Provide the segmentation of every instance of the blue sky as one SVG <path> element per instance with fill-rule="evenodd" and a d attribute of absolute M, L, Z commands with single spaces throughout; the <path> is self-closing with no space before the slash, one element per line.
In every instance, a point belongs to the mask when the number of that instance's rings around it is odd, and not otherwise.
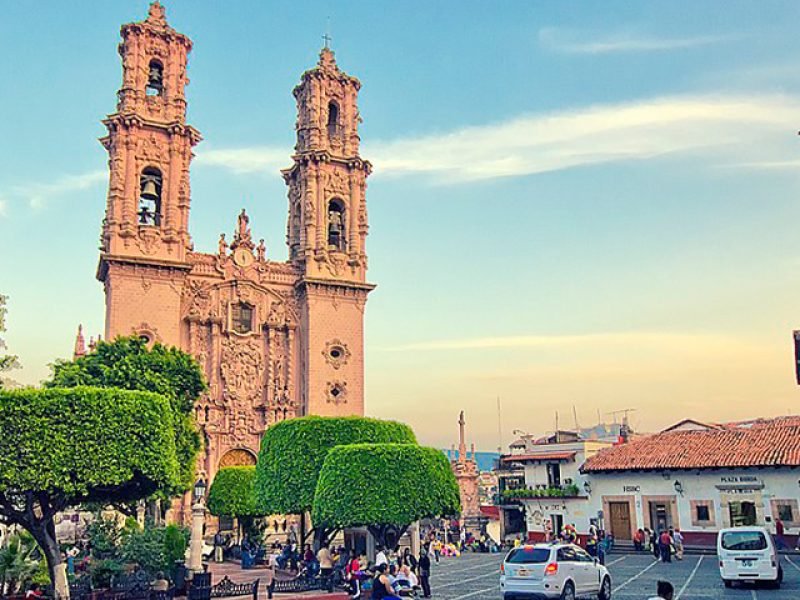
<path fill-rule="evenodd" d="M 339 66 L 361 79 L 362 154 L 376 165 L 368 188 L 370 280 L 378 284 L 367 309 L 367 412 L 407 420 L 426 442 L 446 446 L 456 439 L 458 410 L 466 409 L 469 435 L 485 450 L 497 447 L 496 396 L 501 396 L 504 443 L 514 427 L 538 433 L 552 428 L 556 411 L 570 424 L 573 405 L 583 426 L 616 409 L 634 407 L 633 425 L 651 431 L 686 417 L 720 421 L 785 413 L 796 405 L 790 330 L 800 326 L 800 253 L 796 250 L 800 217 L 800 42 L 795 31 L 800 5 L 793 2 L 302 2 L 223 2 L 171 0 L 166 5 L 169 22 L 196 42 L 190 60 L 189 121 L 205 135 L 192 170 L 192 232 L 197 249 L 213 251 L 220 231 L 231 231 L 240 207 L 248 208 L 255 236 L 266 238 L 270 258 L 284 259 L 286 194 L 277 169 L 289 166 L 295 114 L 291 91 L 303 70 L 314 64 L 328 19 Z M 103 331 L 103 292 L 94 276 L 106 181 L 101 119 L 112 110 L 122 74 L 116 48 L 120 24 L 145 17 L 147 2 L 43 2 L 4 4 L 0 32 L 0 141 L 0 291 L 10 295 L 7 342 L 24 364 L 16 379 L 33 384 L 48 374 L 48 362 L 69 355 L 77 322 L 91 332 Z"/>

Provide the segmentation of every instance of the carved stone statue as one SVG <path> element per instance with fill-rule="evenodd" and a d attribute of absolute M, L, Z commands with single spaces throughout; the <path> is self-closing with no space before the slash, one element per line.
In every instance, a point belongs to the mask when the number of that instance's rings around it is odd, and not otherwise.
<path fill-rule="evenodd" d="M 265 246 L 264 239 L 260 239 L 259 244 L 257 248 L 257 257 L 259 261 L 265 261 L 266 253 L 266 248 Z"/>
<path fill-rule="evenodd" d="M 219 240 L 219 244 L 218 251 L 220 257 L 224 258 L 227 253 L 227 248 L 228 246 L 225 238 L 225 234 L 221 233 Z"/>

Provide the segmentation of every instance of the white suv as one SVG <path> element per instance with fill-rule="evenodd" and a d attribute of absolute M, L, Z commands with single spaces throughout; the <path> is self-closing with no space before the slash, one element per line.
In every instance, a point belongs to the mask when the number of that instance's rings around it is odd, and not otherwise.
<path fill-rule="evenodd" d="M 501 568 L 500 587 L 504 600 L 517 598 L 573 600 L 578 597 L 595 596 L 601 600 L 611 600 L 611 578 L 607 569 L 581 548 L 571 544 L 557 543 L 526 545 L 512 549 L 505 558 Z"/>

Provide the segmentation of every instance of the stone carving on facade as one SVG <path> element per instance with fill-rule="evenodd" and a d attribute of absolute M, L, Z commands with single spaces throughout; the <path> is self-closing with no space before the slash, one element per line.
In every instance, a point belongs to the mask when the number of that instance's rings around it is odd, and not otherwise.
<path fill-rule="evenodd" d="M 225 336 L 222 341 L 221 347 L 220 368 L 224 388 L 224 396 L 227 401 L 238 406 L 252 407 L 259 404 L 263 385 L 263 356 L 259 338 L 252 337 L 243 339 Z"/>
<path fill-rule="evenodd" d="M 155 134 L 152 134 L 140 142 L 139 155 L 143 160 L 152 163 L 157 163 L 162 164 L 167 162 L 164 146 L 157 141 Z"/>
<path fill-rule="evenodd" d="M 199 281 L 195 280 L 190 280 L 184 290 L 184 294 L 186 305 L 185 313 L 187 317 L 198 319 L 204 319 L 210 317 L 212 299 L 210 286 L 206 285 Z"/>
<path fill-rule="evenodd" d="M 150 256 L 154 255 L 160 250 L 161 244 L 161 236 L 159 231 L 152 227 L 142 227 L 140 229 L 137 241 L 139 247 L 143 254 Z"/>
<path fill-rule="evenodd" d="M 337 405 L 342 404 L 347 402 L 347 397 L 348 393 L 347 388 L 347 383 L 339 380 L 328 381 L 326 388 L 326 402 Z"/>
<path fill-rule="evenodd" d="M 132 327 L 131 330 L 132 334 L 145 340 L 149 343 L 155 342 L 162 343 L 163 341 L 158 332 L 157 328 L 146 322 L 140 322 L 139 324 Z"/>
<path fill-rule="evenodd" d="M 325 348 L 322 353 L 327 363 L 331 365 L 335 369 L 339 369 L 349 361 L 351 354 L 346 344 L 337 338 L 334 338 L 326 343 Z"/>
<path fill-rule="evenodd" d="M 350 187 L 349 176 L 342 170 L 338 169 L 334 171 L 329 183 L 328 189 L 333 194 L 349 195 L 348 194 Z"/>

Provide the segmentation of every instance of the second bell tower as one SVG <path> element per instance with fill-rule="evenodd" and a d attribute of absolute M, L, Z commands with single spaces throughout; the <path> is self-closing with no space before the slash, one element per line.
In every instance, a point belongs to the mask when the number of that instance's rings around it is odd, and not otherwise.
<path fill-rule="evenodd" d="M 364 414 L 364 352 L 363 331 L 364 311 L 367 295 L 375 286 L 366 282 L 367 260 L 365 244 L 368 228 L 365 194 L 367 178 L 371 171 L 371 164 L 360 157 L 358 128 L 361 121 L 357 103 L 360 82 L 339 69 L 332 52 L 327 46 L 321 50 L 318 65 L 302 74 L 301 82 L 293 91 L 297 104 L 296 142 L 293 166 L 282 172 L 289 189 L 289 213 L 287 233 L 290 260 L 302 274 L 296 286 L 302 317 L 302 354 L 307 373 L 301 389 L 303 403 L 308 413 L 324 415 Z"/>

